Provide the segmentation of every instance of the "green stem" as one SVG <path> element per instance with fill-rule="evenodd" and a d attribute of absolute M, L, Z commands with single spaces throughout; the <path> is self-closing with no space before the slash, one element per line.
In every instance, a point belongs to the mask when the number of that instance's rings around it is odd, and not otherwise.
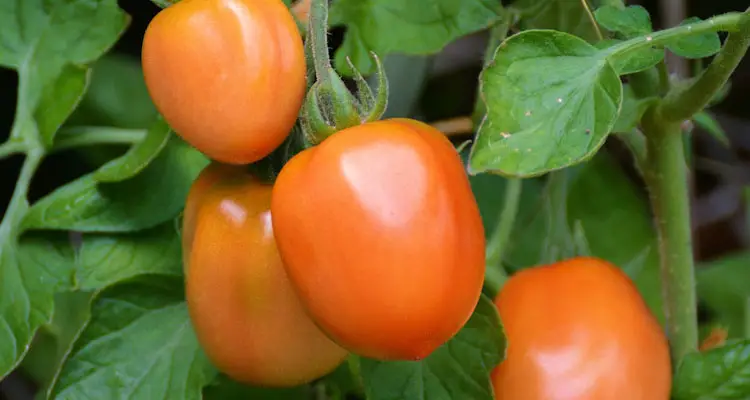
<path fill-rule="evenodd" d="M 312 55 L 317 81 L 324 85 L 330 80 L 329 74 L 331 67 L 327 38 L 328 18 L 328 0 L 312 0 L 310 12 L 310 20 L 308 26 L 308 36 L 311 45 Z"/>
<path fill-rule="evenodd" d="M 496 292 L 502 285 L 507 278 L 507 274 L 502 265 L 502 259 L 504 255 L 504 251 L 509 240 L 515 222 L 522 190 L 522 179 L 512 178 L 507 180 L 504 199 L 503 207 L 495 228 L 487 245 L 486 254 L 486 280 L 489 286 Z"/>
<path fill-rule="evenodd" d="M 26 147 L 26 145 L 22 142 L 14 140 L 9 140 L 9 141 L 0 145 L 0 160 L 4 159 L 12 155 L 23 153 Z"/>
<path fill-rule="evenodd" d="M 665 60 L 663 60 L 657 64 L 657 69 L 659 76 L 659 90 L 661 95 L 667 94 L 671 87 L 670 77 L 668 69 Z"/>
<path fill-rule="evenodd" d="M 750 10 L 744 14 L 744 18 L 739 26 L 739 31 L 730 33 L 722 49 L 716 56 L 708 67 L 688 85 L 675 90 L 666 97 L 660 108 L 662 117 L 669 121 L 680 121 L 688 119 L 701 110 L 709 103 L 717 92 L 723 87 L 742 59 L 750 46 Z"/>
<path fill-rule="evenodd" d="M 20 173 L 13 193 L 0 226 L 0 241 L 4 242 L 8 240 L 12 235 L 16 234 L 15 230 L 18 223 L 21 220 L 29 205 L 27 197 L 28 190 L 32 179 L 44 156 L 44 152 L 40 149 L 34 149 L 27 154 Z"/>
<path fill-rule="evenodd" d="M 126 129 L 110 127 L 77 127 L 64 130 L 58 133 L 56 140 L 51 151 L 56 152 L 73 148 L 96 145 L 111 144 L 133 144 L 142 141 L 146 134 L 146 130 L 132 129 Z"/>
<path fill-rule="evenodd" d="M 658 233 L 661 264 L 662 294 L 672 354 L 676 366 L 689 353 L 696 351 L 698 343 L 698 336 L 694 266 L 694 258 L 692 246 L 687 169 L 681 131 L 679 123 L 670 123 L 658 119 L 658 114 L 652 107 L 643 118 L 643 127 L 647 138 L 648 158 L 645 168 L 645 180 L 649 190 Z"/>
<path fill-rule="evenodd" d="M 631 39 L 611 47 L 608 51 L 610 55 L 621 55 L 657 45 L 662 45 L 674 39 L 684 37 L 698 35 L 710 32 L 724 31 L 731 32 L 735 32 L 739 30 L 740 23 L 743 19 L 745 14 L 740 12 L 731 12 L 703 21 L 679 26 L 653 33 L 647 36 L 642 36 Z"/>

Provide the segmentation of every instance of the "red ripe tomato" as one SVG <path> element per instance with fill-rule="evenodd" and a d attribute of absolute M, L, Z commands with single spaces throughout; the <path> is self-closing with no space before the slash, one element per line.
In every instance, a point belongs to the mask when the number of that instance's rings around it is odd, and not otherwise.
<path fill-rule="evenodd" d="M 484 232 L 476 203 L 458 153 L 441 133 L 428 125 L 404 118 L 360 125 L 337 132 L 317 146 L 299 153 L 285 166 L 277 179 L 272 196 L 272 209 L 277 242 L 290 279 L 313 318 L 337 342 L 354 353 L 377 359 L 390 360 L 423 358 L 456 334 L 469 318 L 480 296 L 485 267 Z"/>
<path fill-rule="evenodd" d="M 187 300 L 190 316 L 199 341 L 211 361 L 222 371 L 238 381 L 261 386 L 292 386 L 309 382 L 328 373 L 342 362 L 348 353 L 329 339 L 309 318 L 287 278 L 274 241 L 270 210 L 271 187 L 259 182 L 237 167 L 212 164 L 200 175 L 189 195 L 191 217 L 184 220 L 183 236 L 187 263 Z"/>
<path fill-rule="evenodd" d="M 184 0 L 161 11 L 151 22 L 144 37 L 142 56 L 143 69 L 148 90 L 158 110 L 181 137 L 211 158 L 225 163 L 240 164 L 252 163 L 264 157 L 281 144 L 295 123 L 305 92 L 306 68 L 302 39 L 292 15 L 280 0 Z"/>
<path fill-rule="evenodd" d="M 668 400 L 671 388 L 671 370 L 668 343 L 664 333 L 628 277 L 614 265 L 596 258 L 579 257 L 551 265 L 530 268 L 513 275 L 505 284 L 495 301 L 504 326 L 508 342 L 506 358 L 493 372 L 492 379 L 496 398 L 506 400 Z"/>

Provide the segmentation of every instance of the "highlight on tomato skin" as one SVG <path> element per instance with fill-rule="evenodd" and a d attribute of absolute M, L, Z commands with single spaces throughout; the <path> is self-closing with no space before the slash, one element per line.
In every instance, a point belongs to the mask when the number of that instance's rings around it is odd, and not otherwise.
<path fill-rule="evenodd" d="M 495 300 L 506 334 L 508 344 L 506 358 L 491 374 L 496 399 L 508 400 L 668 400 L 671 392 L 672 373 L 668 342 L 663 330 L 644 302 L 636 287 L 624 272 L 607 261 L 590 257 L 578 257 L 556 263 L 529 268 L 514 274 L 504 285 Z"/>
<path fill-rule="evenodd" d="M 255 179 L 240 167 L 212 164 L 204 170 L 194 184 L 187 203 L 192 206 L 190 217 L 184 220 L 183 236 L 187 263 L 186 294 L 189 314 L 199 342 L 208 357 L 217 368 L 237 381 L 257 386 L 286 387 L 308 383 L 327 374 L 343 362 L 348 352 L 329 339 L 306 314 L 286 275 L 274 240 L 270 209 L 271 187 Z"/>
<path fill-rule="evenodd" d="M 424 358 L 455 335 L 470 317 L 479 299 L 484 278 L 485 258 L 484 231 L 478 208 L 459 154 L 445 136 L 428 125 L 409 119 L 392 119 L 360 125 L 337 132 L 315 147 L 299 153 L 281 171 L 273 190 L 272 205 L 274 230 L 284 264 L 293 286 L 317 324 L 339 344 L 356 354 L 380 360 L 416 360 Z"/>
<path fill-rule="evenodd" d="M 156 107 L 176 133 L 193 146 L 214 160 L 231 164 L 250 164 L 268 155 L 284 141 L 295 123 L 306 91 L 306 65 L 302 38 L 291 13 L 281 0 L 183 0 L 159 12 L 150 23 L 145 33 L 142 50 L 142 63 L 146 86 Z"/>

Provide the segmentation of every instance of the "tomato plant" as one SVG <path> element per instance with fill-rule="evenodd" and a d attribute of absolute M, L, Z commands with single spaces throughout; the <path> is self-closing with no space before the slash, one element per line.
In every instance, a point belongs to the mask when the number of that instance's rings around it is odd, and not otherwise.
<path fill-rule="evenodd" d="M 505 359 L 493 372 L 493 385 L 498 399 L 607 399 L 620 398 L 624 392 L 631 398 L 668 398 L 671 387 L 671 373 L 668 343 L 661 327 L 648 309 L 636 288 L 622 270 L 600 259 L 580 257 L 554 264 L 536 267 L 521 271 L 508 280 L 495 300 L 509 343 Z M 610 365 L 616 365 L 617 374 L 612 374 Z"/>
<path fill-rule="evenodd" d="M 237 164 L 247 164 L 264 158 L 284 141 L 295 122 L 305 91 L 305 62 L 302 41 L 291 13 L 280 1 L 250 0 L 186 0 L 162 11 L 150 22 L 143 41 L 143 70 L 147 87 L 156 107 L 178 134 L 205 154 L 219 161 Z"/>
<path fill-rule="evenodd" d="M 316 321 L 338 342 L 358 354 L 379 359 L 422 359 L 455 335 L 469 318 L 479 298 L 484 274 L 484 234 L 478 209 L 458 154 L 442 133 L 423 123 L 405 119 L 394 119 L 354 126 L 336 133 L 320 145 L 297 154 L 284 168 L 275 183 L 272 204 L 274 226 L 280 250 L 291 280 Z"/>
<path fill-rule="evenodd" d="M 0 197 L 4 212 L 0 224 L 0 399 L 313 399 L 317 400 L 504 399 L 642 399 L 655 400 L 742 399 L 750 397 L 750 317 L 747 155 L 747 51 L 750 46 L 750 11 L 746 0 L 693 1 L 557 0 L 0 0 L 0 77 L 3 105 L 0 117 Z"/>

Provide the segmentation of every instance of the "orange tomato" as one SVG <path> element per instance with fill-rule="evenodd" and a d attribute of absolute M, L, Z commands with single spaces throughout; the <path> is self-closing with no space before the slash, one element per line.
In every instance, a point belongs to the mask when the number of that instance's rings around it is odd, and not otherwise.
<path fill-rule="evenodd" d="M 608 262 L 596 258 L 580 257 L 553 264 L 522 270 L 508 280 L 495 300 L 508 340 L 506 359 L 493 371 L 492 378 L 496 399 L 507 400 L 668 400 L 671 388 L 671 370 L 668 343 L 662 329 L 647 307 L 634 285 L 622 271 Z"/>
<path fill-rule="evenodd" d="M 185 253 L 188 261 L 187 298 L 189 313 L 199 341 L 211 361 L 222 371 L 238 381 L 261 386 L 292 386 L 312 381 L 331 371 L 343 361 L 348 353 L 329 339 L 309 318 L 289 283 L 274 241 L 270 210 L 271 187 L 259 182 L 237 167 L 214 164 L 201 173 L 190 193 L 189 204 L 193 198 L 191 219 L 185 219 L 184 234 Z"/>
<path fill-rule="evenodd" d="M 295 122 L 304 97 L 306 85 L 306 68 L 302 39 L 292 15 L 280 0 L 183 0 L 160 12 L 151 22 L 145 34 L 142 52 L 142 61 L 145 79 L 150 94 L 158 110 L 181 137 L 211 158 L 225 163 L 240 164 L 252 163 L 264 157 L 281 144 L 288 135 Z"/>
<path fill-rule="evenodd" d="M 478 209 L 459 155 L 451 144 L 440 132 L 425 124 L 408 119 L 396 119 L 360 125 L 337 132 L 317 146 L 299 153 L 284 167 L 275 184 L 272 199 L 276 238 L 288 274 L 298 294 L 319 326 L 341 345 L 357 354 L 382 360 L 419 359 L 426 356 L 453 336 L 466 323 L 477 303 L 483 282 L 485 257 L 483 229 Z"/>

